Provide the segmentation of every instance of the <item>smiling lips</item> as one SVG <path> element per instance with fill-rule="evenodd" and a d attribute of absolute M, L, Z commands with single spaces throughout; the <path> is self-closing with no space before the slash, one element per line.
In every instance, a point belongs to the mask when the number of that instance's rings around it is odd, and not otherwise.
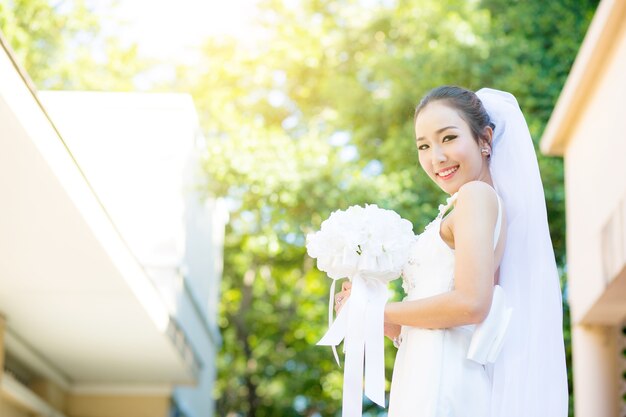
<path fill-rule="evenodd" d="M 459 166 L 457 165 L 458 166 L 451 167 L 444 170 L 442 170 L 436 173 L 437 176 L 443 179 L 448 179 L 458 170 Z"/>

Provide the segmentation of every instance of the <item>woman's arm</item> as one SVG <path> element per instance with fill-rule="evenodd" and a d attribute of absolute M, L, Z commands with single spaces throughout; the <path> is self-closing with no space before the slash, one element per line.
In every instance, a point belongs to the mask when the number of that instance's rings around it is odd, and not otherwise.
<path fill-rule="evenodd" d="M 473 181 L 462 186 L 459 191 L 455 208 L 453 231 L 455 246 L 455 288 L 448 292 L 417 300 L 388 303 L 385 308 L 385 322 L 393 324 L 429 328 L 444 328 L 482 322 L 490 310 L 493 289 L 494 267 L 493 235 L 498 213 L 498 204 L 497 197 L 489 185 L 479 181 Z"/>

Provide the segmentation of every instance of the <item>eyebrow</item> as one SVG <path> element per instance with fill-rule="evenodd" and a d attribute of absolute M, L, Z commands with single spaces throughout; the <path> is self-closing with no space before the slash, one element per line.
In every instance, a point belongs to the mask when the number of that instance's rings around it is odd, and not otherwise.
<path fill-rule="evenodd" d="M 438 134 L 446 130 L 451 128 L 458 129 L 458 127 L 454 126 L 448 126 L 441 128 L 436 131 L 435 133 Z M 418 137 L 415 142 L 423 140 L 426 138 L 424 137 Z"/>

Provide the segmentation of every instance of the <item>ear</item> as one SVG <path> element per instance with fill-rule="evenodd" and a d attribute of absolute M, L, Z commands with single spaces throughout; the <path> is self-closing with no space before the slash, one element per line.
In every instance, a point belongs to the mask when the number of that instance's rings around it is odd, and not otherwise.
<path fill-rule="evenodd" d="M 483 129 L 483 133 L 481 136 L 479 140 L 481 147 L 484 146 L 488 147 L 491 150 L 492 139 L 493 135 L 493 130 L 491 126 L 487 126 Z"/>

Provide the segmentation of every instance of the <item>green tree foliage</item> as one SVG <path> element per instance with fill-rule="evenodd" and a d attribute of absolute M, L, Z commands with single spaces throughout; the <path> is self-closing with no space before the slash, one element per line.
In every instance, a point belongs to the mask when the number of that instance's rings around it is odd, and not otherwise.
<path fill-rule="evenodd" d="M 138 57 L 136 45 L 125 46 L 119 39 L 111 36 L 100 36 L 100 21 L 84 0 L 63 0 L 53 3 L 48 0 L 0 0 L 0 29 L 11 45 L 19 60 L 37 87 L 41 89 L 91 90 L 98 91 L 129 91 L 134 89 L 134 78 L 148 65 Z"/>
<path fill-rule="evenodd" d="M 226 198 L 232 210 L 227 230 L 219 323 L 225 342 L 218 359 L 217 416 L 336 416 L 340 408 L 342 375 L 328 348 L 314 346 L 325 330 L 329 281 L 305 254 L 305 234 L 316 229 L 332 210 L 368 202 L 397 211 L 421 231 L 445 196 L 419 169 L 413 137 L 413 113 L 416 103 L 429 89 L 442 84 L 458 84 L 475 90 L 485 85 L 510 91 L 518 98 L 536 142 L 540 138 L 595 9 L 598 1 L 417 0 L 261 0 L 257 42 L 218 37 L 207 40 L 204 61 L 192 67 L 179 66 L 176 82 L 159 88 L 192 92 L 207 141 L 202 167 L 207 176 L 206 193 Z M 0 0 L 0 26 L 36 83 L 44 88 L 128 89 L 141 66 L 133 48 L 122 48 L 111 39 L 107 58 L 97 61 L 88 45 L 96 37 L 98 22 L 80 0 L 52 7 L 46 0 Z M 562 160 L 539 156 L 555 250 L 560 269 L 565 271 L 565 222 Z M 564 328 L 569 361 L 569 310 L 566 303 Z M 394 349 L 387 344 L 387 379 L 391 376 Z M 370 415 L 383 414 L 377 406 L 365 403 Z"/>
<path fill-rule="evenodd" d="M 492 49 L 485 71 L 493 78 L 493 85 L 497 88 L 507 88 L 515 94 L 527 116 L 531 133 L 537 143 L 543 132 L 582 41 L 583 36 L 598 4 L 598 0 L 566 0 L 555 2 L 525 1 L 515 2 L 515 7 L 510 7 L 511 3 L 500 0 L 486 0 L 482 3 L 492 11 L 494 26 Z M 565 265 L 565 209 L 563 167 L 561 158 L 551 158 L 538 154 L 548 206 L 551 231 L 559 265 Z"/>
<path fill-rule="evenodd" d="M 233 212 L 227 235 L 223 286 L 221 326 L 224 338 L 224 351 L 220 358 L 218 414 L 236 411 L 252 416 L 299 415 L 293 407 L 332 416 L 337 410 L 341 388 L 339 371 L 330 359 L 329 350 L 314 346 L 326 321 L 326 303 L 329 280 L 315 269 L 312 260 L 303 254 L 304 233 L 319 225 L 332 209 L 372 200 L 378 179 L 365 176 L 353 167 L 342 161 L 338 151 L 316 136 L 308 133 L 296 141 L 281 132 L 248 131 L 245 127 L 237 136 L 213 144 L 206 155 L 205 168 L 215 180 L 215 191 L 230 183 L 228 193 L 238 206 Z M 227 169 L 214 163 L 219 159 L 229 161 Z"/>
<path fill-rule="evenodd" d="M 315 0 L 292 3 L 270 0 L 263 4 L 264 39 L 253 48 L 223 40 L 207 44 L 206 67 L 180 72 L 203 109 L 207 131 L 211 138 L 205 166 L 208 177 L 215 179 L 217 193 L 237 201 L 227 236 L 222 330 L 226 340 L 218 385 L 219 414 L 238 412 L 248 415 L 334 415 L 339 406 L 341 370 L 333 366 L 328 350 L 311 345 L 323 334 L 327 282 L 310 264 L 303 247 L 304 233 L 317 227 L 330 210 L 368 201 L 393 209 L 414 222 L 417 231 L 431 219 L 444 196 L 419 170 L 413 139 L 412 113 L 419 98 L 437 84 L 459 84 L 475 90 L 486 85 L 515 93 L 527 117 L 535 142 L 539 139 L 596 6 L 596 2 L 528 2 L 404 1 L 369 4 Z M 557 259 L 563 268 L 565 260 L 563 179 L 561 159 L 540 156 Z M 324 144 L 300 153 L 295 150 L 309 142 Z M 569 325 L 566 314 L 565 333 L 569 359 Z M 241 174 L 242 166 L 251 171 L 252 178 Z M 340 154 L 353 153 L 354 159 L 341 159 Z M 311 170 L 312 161 L 328 160 Z M 285 145 L 273 144 L 280 136 Z"/>

